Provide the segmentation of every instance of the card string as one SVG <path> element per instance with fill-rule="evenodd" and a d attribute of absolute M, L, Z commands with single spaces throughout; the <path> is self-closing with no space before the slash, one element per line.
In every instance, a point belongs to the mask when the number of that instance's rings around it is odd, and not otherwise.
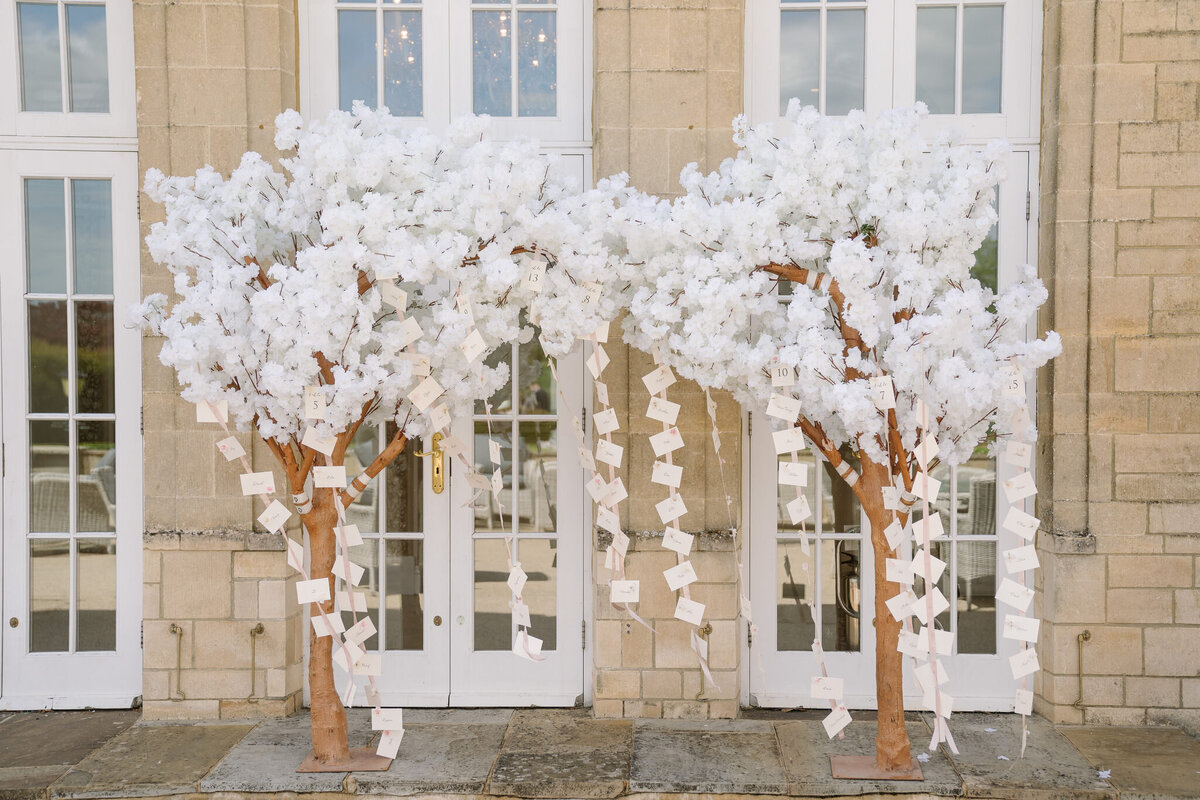
<path fill-rule="evenodd" d="M 1024 713 L 1022 703 L 1021 722 L 1021 744 L 1019 757 L 1023 758 L 1026 750 L 1028 734 L 1028 715 Z M 1022 393 L 1019 412 L 1015 416 L 1019 417 L 1021 411 L 1028 413 L 1027 397 Z M 1022 692 L 1027 691 L 1029 675 L 1023 675 L 1020 680 L 1020 688 Z M 1019 584 L 1022 588 L 1026 588 L 1026 570 L 1019 570 Z M 1022 639 L 1019 646 L 1020 653 L 1026 652 L 1031 645 Z M 1024 500 L 1015 501 L 1009 500 L 1010 511 Z M 1011 357 L 1009 362 L 1019 370 L 1015 357 Z M 1026 616 L 1028 612 L 1016 609 L 1022 618 Z M 1036 542 L 1036 530 L 1033 537 Z"/>

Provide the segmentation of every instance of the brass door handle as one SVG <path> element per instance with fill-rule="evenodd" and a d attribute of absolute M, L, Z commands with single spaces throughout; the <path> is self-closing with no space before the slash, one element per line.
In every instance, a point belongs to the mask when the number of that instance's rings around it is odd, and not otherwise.
<path fill-rule="evenodd" d="M 415 456 L 420 457 L 432 456 L 432 489 L 435 494 L 443 493 L 445 484 L 444 476 L 444 460 L 443 451 L 440 445 L 443 438 L 443 433 L 435 432 L 432 438 L 432 449 L 428 451 L 416 451 Z"/>

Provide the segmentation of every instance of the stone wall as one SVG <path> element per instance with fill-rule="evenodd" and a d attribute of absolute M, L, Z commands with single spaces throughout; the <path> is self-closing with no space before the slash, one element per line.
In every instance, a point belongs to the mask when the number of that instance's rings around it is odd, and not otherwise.
<path fill-rule="evenodd" d="M 1041 613 L 1045 619 L 1038 709 L 1056 721 L 1123 724 L 1174 722 L 1200 731 L 1200 492 L 1200 158 L 1200 2 L 1189 0 L 1052 0 L 1046 3 L 1040 243 L 1042 274 L 1051 279 L 1051 305 L 1044 322 L 1064 335 L 1064 351 L 1040 386 L 1039 417 L 1045 435 L 1040 470 L 1043 563 Z M 1089 634 L 1078 658 L 1079 635 Z"/>
<path fill-rule="evenodd" d="M 280 537 L 250 535 L 258 510 L 240 493 L 239 468 L 220 457 L 214 443 L 225 436 L 218 426 L 196 424 L 194 406 L 181 400 L 173 372 L 158 362 L 161 339 L 145 337 L 143 347 L 145 550 L 144 700 L 146 716 L 229 716 L 283 713 L 297 706 L 300 663 L 299 610 L 295 602 L 283 603 L 286 566 Z M 250 149 L 275 158 L 273 117 L 296 104 L 295 18 L 292 0 L 251 0 L 176 2 L 134 0 L 139 173 L 155 167 L 168 174 L 188 174 L 208 164 L 227 175 Z M 143 293 L 171 292 L 172 277 L 152 260 L 143 246 L 141 264 Z M 259 639 L 258 702 L 243 701 L 250 693 L 249 630 L 261 620 L 267 633 Z M 142 238 L 162 215 L 162 209 L 144 194 L 138 198 Z M 258 471 L 274 468 L 274 458 L 246 434 L 240 437 Z M 177 687 L 174 676 L 176 637 L 167 630 L 173 622 L 183 627 L 184 673 Z M 175 700 L 181 687 L 189 700 Z"/>
<path fill-rule="evenodd" d="M 622 506 L 622 526 L 635 538 L 626 561 L 628 577 L 641 580 L 639 612 L 659 633 L 655 636 L 609 604 L 603 553 L 608 537 L 595 539 L 596 629 L 594 644 L 595 714 L 601 716 L 701 718 L 737 715 L 740 653 L 735 550 L 728 530 L 740 513 L 737 503 L 741 485 L 741 413 L 728 395 L 717 395 L 724 473 L 712 448 L 703 392 L 695 384 L 679 382 L 668 389 L 668 398 L 682 405 L 678 426 L 686 444 L 673 458 L 685 471 L 680 491 L 690 511 L 678 522 L 685 532 L 711 532 L 698 538 L 692 561 L 701 582 L 692 586 L 693 599 L 706 604 L 711 668 L 720 688 L 701 687 L 701 674 L 688 641 L 689 625 L 673 618 L 677 594 L 668 590 L 661 571 L 675 564 L 676 554 L 661 547 L 662 525 L 653 506 L 667 496 L 667 488 L 649 482 L 654 457 L 646 437 L 661 430 L 661 424 L 644 418 L 650 397 L 640 377 L 655 369 L 651 357 L 616 344 L 608 349 L 613 361 L 602 375 L 622 425 L 614 440 L 627 448 L 623 477 L 632 495 Z M 742 112 L 744 6 L 742 0 L 596 0 L 594 125 L 596 178 L 626 170 L 636 188 L 664 196 L 678 195 L 678 173 L 690 161 L 710 170 L 735 152 L 730 135 L 733 117 Z M 726 489 L 735 504 L 727 509 Z"/>

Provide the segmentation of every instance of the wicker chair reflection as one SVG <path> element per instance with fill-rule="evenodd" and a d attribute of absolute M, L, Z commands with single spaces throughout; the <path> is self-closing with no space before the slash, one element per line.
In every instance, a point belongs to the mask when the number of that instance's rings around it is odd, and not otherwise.
<path fill-rule="evenodd" d="M 968 541 L 960 540 L 958 544 L 957 577 L 963 589 L 968 611 L 972 604 L 974 583 L 989 582 L 994 593 L 996 562 L 996 546 L 994 541 Z M 996 480 L 994 475 L 970 479 L 969 501 L 964 528 L 960 533 L 964 535 L 994 535 L 996 531 Z"/>
<path fill-rule="evenodd" d="M 31 480 L 30 519 L 30 530 L 36 532 L 68 533 L 71 529 L 70 508 L 71 477 L 67 474 L 50 472 L 33 473 Z M 115 506 L 107 496 L 102 481 L 91 475 L 78 477 L 77 514 L 77 532 L 110 532 L 115 530 Z"/>

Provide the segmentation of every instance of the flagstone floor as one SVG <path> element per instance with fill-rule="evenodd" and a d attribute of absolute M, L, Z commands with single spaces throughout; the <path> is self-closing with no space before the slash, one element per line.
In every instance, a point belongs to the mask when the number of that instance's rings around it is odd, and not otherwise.
<path fill-rule="evenodd" d="M 136 712 L 0 713 L 0 800 L 55 798 L 211 797 L 215 800 L 263 798 L 265 792 L 332 800 L 350 795 L 438 797 L 597 798 L 722 795 L 727 798 L 773 795 L 796 797 L 976 797 L 1058 800 L 1062 798 L 1136 798 L 1160 800 L 1200 797 L 1200 742 L 1174 728 L 1054 727 L 1041 718 L 1030 718 L 1027 753 L 1020 758 L 1021 720 L 1008 715 L 958 714 L 951 721 L 959 754 L 941 749 L 922 763 L 923 782 L 850 781 L 831 778 L 829 755 L 871 753 L 875 728 L 865 712 L 847 730 L 845 740 L 827 740 L 816 712 L 753 712 L 732 721 L 595 720 L 587 710 L 413 710 L 405 712 L 406 733 L 398 757 L 386 773 L 297 774 L 294 770 L 309 749 L 307 716 L 258 722 L 138 721 Z M 367 746 L 374 738 L 365 711 L 350 712 L 351 746 Z M 931 736 L 925 719 L 913 714 L 907 726 L 917 753 Z"/>

